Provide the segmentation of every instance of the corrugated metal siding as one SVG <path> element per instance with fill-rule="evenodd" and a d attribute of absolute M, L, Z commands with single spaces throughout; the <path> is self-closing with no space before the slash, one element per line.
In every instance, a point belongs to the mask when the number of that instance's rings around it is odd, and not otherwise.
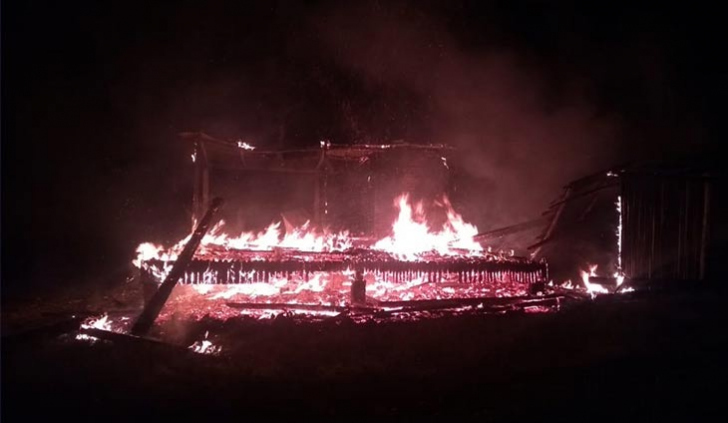
<path fill-rule="evenodd" d="M 623 220 L 623 239 L 622 258 L 624 271 L 628 278 L 639 279 L 674 280 L 698 280 L 704 278 L 704 260 L 707 241 L 707 231 L 710 194 L 709 180 L 701 176 L 632 174 L 623 176 L 622 188 Z"/>

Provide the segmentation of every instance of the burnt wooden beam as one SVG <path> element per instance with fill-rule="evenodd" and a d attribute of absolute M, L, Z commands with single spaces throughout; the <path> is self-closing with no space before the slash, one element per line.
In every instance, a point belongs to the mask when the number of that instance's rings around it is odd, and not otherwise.
<path fill-rule="evenodd" d="M 474 236 L 474 238 L 486 239 L 500 237 L 511 234 L 527 230 L 532 228 L 537 227 L 547 222 L 547 220 L 544 216 L 536 219 L 488 231 L 480 233 Z"/>
<path fill-rule="evenodd" d="M 224 201 L 220 198 L 215 198 L 212 201 L 206 213 L 198 224 L 190 239 L 187 243 L 164 281 L 157 290 L 143 310 L 133 327 L 131 332 L 133 335 L 142 336 L 146 334 L 153 324 L 170 295 L 174 287 L 182 276 L 193 257 L 202 239 L 209 229 L 215 214 L 222 205 Z"/>
<path fill-rule="evenodd" d="M 430 308 L 450 308 L 464 306 L 474 306 L 481 305 L 485 306 L 504 305 L 514 305 L 518 304 L 525 305 L 530 305 L 548 299 L 558 298 L 561 296 L 555 295 L 553 296 L 534 297 L 532 296 L 496 297 L 451 298 L 453 299 L 427 300 L 391 301 L 381 301 L 376 304 L 380 307 L 401 307 L 404 309 L 421 308 L 425 309 Z"/>
<path fill-rule="evenodd" d="M 193 225 L 200 221 L 209 204 L 209 187 L 210 183 L 209 172 L 209 162 L 206 148 L 204 142 L 200 141 L 196 141 L 194 147 L 194 160 L 195 168 L 193 194 Z"/>
<path fill-rule="evenodd" d="M 703 201 L 702 226 L 700 248 L 699 275 L 699 279 L 701 280 L 705 279 L 706 273 L 707 254 L 709 242 L 710 212 L 711 189 L 710 180 L 706 179 L 703 184 Z"/>
<path fill-rule="evenodd" d="M 400 313 L 407 313 L 411 312 L 445 310 L 463 307 L 471 307 L 471 310 L 483 312 L 488 312 L 504 310 L 513 310 L 533 306 L 557 306 L 565 298 L 562 296 L 549 296 L 545 297 L 534 297 L 526 298 L 522 297 L 504 298 L 477 298 L 438 300 L 408 301 L 413 304 L 404 305 L 389 310 L 383 309 L 373 309 L 368 312 L 380 316 L 385 316 Z"/>
<path fill-rule="evenodd" d="M 315 311 L 331 311 L 342 312 L 347 310 L 347 307 L 316 304 L 279 303 L 251 303 L 231 302 L 227 302 L 226 306 L 237 309 L 264 310 L 292 310 Z"/>
<path fill-rule="evenodd" d="M 97 328 L 90 327 L 88 328 L 80 328 L 77 333 L 102 340 L 112 342 L 119 346 L 133 348 L 154 348 L 163 351 L 167 351 L 181 353 L 190 353 L 191 351 L 183 346 L 176 345 L 163 342 L 148 338 L 110 331 Z"/>
<path fill-rule="evenodd" d="M 527 249 L 536 249 L 532 254 L 533 257 L 535 257 L 539 254 L 542 245 L 548 242 L 564 209 L 566 204 L 566 202 L 562 200 L 559 204 L 558 208 L 551 221 L 549 225 L 541 238 L 541 241 L 531 246 L 527 247 Z M 562 197 L 562 199 L 567 199 L 571 193 L 572 189 L 569 187 L 564 190 Z"/>
<path fill-rule="evenodd" d="M 572 201 L 592 194 L 602 190 L 620 186 L 619 181 L 614 183 L 607 183 L 586 191 L 581 192 L 577 194 L 570 195 L 563 199 L 551 205 L 551 207 L 559 206 L 565 203 L 571 202 Z"/>

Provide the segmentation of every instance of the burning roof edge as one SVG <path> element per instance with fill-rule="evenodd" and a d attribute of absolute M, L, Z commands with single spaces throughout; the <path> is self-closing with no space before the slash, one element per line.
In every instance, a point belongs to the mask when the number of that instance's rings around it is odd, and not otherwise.
<path fill-rule="evenodd" d="M 180 138 L 187 141 L 211 143 L 217 146 L 230 148 L 230 153 L 236 155 L 242 152 L 249 156 L 287 155 L 296 153 L 305 154 L 318 153 L 322 150 L 326 150 L 328 155 L 343 158 L 357 159 L 363 156 L 369 156 L 392 150 L 411 150 L 437 152 L 442 154 L 446 152 L 456 150 L 452 147 L 442 144 L 416 144 L 396 141 L 388 144 L 334 144 L 327 141 L 321 141 L 320 147 L 314 147 L 291 149 L 259 150 L 255 147 L 241 141 L 222 140 L 211 136 L 203 132 L 183 132 L 178 134 Z"/>
<path fill-rule="evenodd" d="M 709 176 L 716 176 L 725 170 L 716 162 L 714 157 L 705 157 L 697 156 L 678 157 L 674 157 L 658 160 L 651 160 L 631 161 L 610 167 L 572 181 L 563 187 L 565 189 L 570 188 L 575 190 L 610 177 L 617 177 L 625 175 L 644 175 L 667 176 L 688 176 L 692 175 L 704 177 Z"/>

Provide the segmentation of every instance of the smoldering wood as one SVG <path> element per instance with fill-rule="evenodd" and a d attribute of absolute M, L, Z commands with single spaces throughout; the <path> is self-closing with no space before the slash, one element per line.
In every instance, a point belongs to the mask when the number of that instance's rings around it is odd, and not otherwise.
<path fill-rule="evenodd" d="M 348 310 L 348 307 L 313 304 L 283 303 L 260 303 L 238 302 L 226 302 L 226 306 L 237 309 L 262 310 L 291 310 L 314 311 L 325 311 L 342 312 Z"/>
<path fill-rule="evenodd" d="M 474 307 L 488 310 L 508 308 L 521 308 L 531 306 L 556 306 L 564 299 L 563 295 L 554 294 L 536 298 L 527 296 L 499 298 L 488 297 L 466 298 L 459 298 L 436 300 L 386 301 L 372 301 L 365 306 L 357 305 L 350 307 L 333 306 L 313 304 L 279 303 L 251 303 L 231 302 L 225 303 L 228 307 L 239 309 L 262 310 L 290 310 L 313 311 L 328 311 L 344 313 L 351 312 L 358 314 L 387 314 L 407 312 L 442 310 L 465 307 Z"/>
<path fill-rule="evenodd" d="M 321 159 L 322 151 L 326 151 L 326 160 L 332 159 L 358 162 L 361 158 L 397 150 L 419 152 L 429 152 L 440 155 L 445 155 L 455 148 L 440 144 L 414 144 L 401 142 L 397 143 L 376 145 L 366 144 L 356 144 L 350 145 L 326 143 L 320 147 L 279 150 L 243 149 L 236 142 L 218 139 L 201 132 L 185 132 L 179 134 L 180 138 L 202 147 L 208 147 L 219 150 L 221 154 L 229 158 L 234 158 L 238 169 L 273 170 L 280 169 L 282 163 L 289 163 L 293 166 L 288 170 L 294 170 L 314 172 L 322 169 Z M 266 164 L 263 166 L 254 166 L 256 161 Z M 206 151 L 210 161 L 210 151 Z M 218 166 L 217 162 L 214 166 Z"/>
<path fill-rule="evenodd" d="M 439 258 L 428 261 L 414 262 L 399 261 L 385 254 L 365 254 L 361 256 L 344 253 L 292 256 L 283 256 L 258 252 L 241 252 L 243 259 L 234 259 L 236 252 L 228 251 L 228 259 L 204 259 L 196 258 L 191 261 L 180 284 L 235 284 L 257 282 L 268 282 L 272 278 L 296 276 L 307 280 L 313 272 L 343 272 L 353 267 L 360 267 L 363 272 L 374 274 L 376 278 L 391 282 L 401 282 L 420 277 L 424 282 L 439 283 L 454 282 L 455 278 L 461 283 L 467 279 L 471 282 L 497 282 L 501 274 L 516 282 L 531 283 L 548 280 L 548 267 L 546 263 L 517 258 L 508 258 L 501 260 L 495 260 L 491 258 Z M 150 260 L 144 264 L 161 268 L 168 263 L 157 260 Z M 314 261 L 306 257 L 317 257 Z"/>
<path fill-rule="evenodd" d="M 537 306 L 551 307 L 557 306 L 563 301 L 564 297 L 560 295 L 553 295 L 536 298 L 528 297 L 492 298 L 490 297 L 436 300 L 409 301 L 397 302 L 380 302 L 378 305 L 381 309 L 372 312 L 380 316 L 400 313 L 445 310 L 468 307 L 475 311 L 489 312 L 507 310 L 521 309 L 526 307 Z M 394 303 L 402 303 L 395 307 Z"/>
<path fill-rule="evenodd" d="M 387 193 L 386 184 L 372 183 L 372 175 L 376 173 L 385 180 L 397 175 L 379 172 L 385 166 L 397 161 L 396 171 L 425 174 L 435 179 L 449 173 L 447 166 L 432 167 L 435 162 L 442 163 L 441 159 L 449 159 L 454 148 L 439 144 L 422 145 L 399 142 L 378 145 L 366 144 L 349 145 L 326 143 L 308 148 L 301 148 L 277 150 L 251 149 L 237 141 L 217 139 L 201 132 L 180 133 L 181 139 L 205 153 L 195 153 L 196 180 L 194 218 L 198 220 L 204 212 L 203 187 L 207 186 L 236 205 L 228 210 L 247 210 L 237 206 L 236 201 L 247 206 L 257 196 L 265 196 L 269 194 L 258 190 L 248 190 L 248 197 L 243 200 L 239 194 L 238 184 L 231 183 L 233 179 L 246 175 L 246 183 L 256 178 L 263 178 L 278 181 L 283 187 L 297 185 L 295 205 L 308 211 L 315 226 L 346 227 L 356 233 L 374 233 L 382 230 L 378 204 L 382 203 L 381 196 Z M 229 224 L 244 226 L 239 215 L 223 216 Z M 350 177 L 351 181 L 343 183 L 344 177 Z M 310 192 L 310 199 L 302 198 Z M 417 166 L 427 162 L 428 166 Z"/>
<path fill-rule="evenodd" d="M 594 283 L 605 287 L 616 287 L 617 285 L 617 279 L 613 277 L 596 276 L 592 276 L 588 279 L 590 283 Z"/>
<path fill-rule="evenodd" d="M 460 298 L 433 300 L 418 300 L 396 301 L 379 301 L 376 306 L 383 307 L 423 308 L 449 308 L 473 305 L 474 306 L 480 305 L 487 306 L 503 305 L 522 304 L 531 305 L 539 301 L 560 298 L 561 296 L 557 295 L 534 298 L 530 296 L 500 297 L 484 297 Z"/>
<path fill-rule="evenodd" d="M 195 141 L 194 145 L 195 169 L 193 190 L 193 225 L 201 220 L 205 211 L 208 207 L 209 197 L 209 184 L 210 180 L 209 173 L 209 161 L 206 148 L 204 142 L 200 141 Z"/>
<path fill-rule="evenodd" d="M 186 269 L 193 257 L 202 239 L 209 229 L 213 220 L 214 215 L 223 204 L 222 198 L 215 198 L 212 201 L 206 213 L 200 221 L 198 225 L 164 281 L 149 302 L 145 307 L 132 328 L 131 334 L 141 336 L 146 334 L 153 324 L 170 295 L 177 282 L 183 275 Z"/>
<path fill-rule="evenodd" d="M 8 333 L 3 333 L 2 338 L 3 342 L 10 341 L 26 341 L 30 339 L 34 339 L 55 336 L 78 330 L 81 325 L 88 315 L 81 315 L 79 316 L 67 316 L 56 320 L 52 322 L 39 325 Z"/>
<path fill-rule="evenodd" d="M 355 276 L 351 286 L 351 303 L 357 305 L 362 305 L 366 304 L 367 300 L 366 295 L 366 282 L 364 278 L 363 271 L 360 267 L 355 271 Z"/>
<path fill-rule="evenodd" d="M 176 345 L 139 336 L 105 330 L 97 328 L 90 327 L 88 328 L 82 328 L 78 329 L 77 333 L 102 340 L 111 342 L 118 346 L 133 348 L 154 348 L 165 351 L 173 351 L 179 353 L 186 353 L 191 352 L 183 346 Z"/>
<path fill-rule="evenodd" d="M 704 198 L 703 211 L 703 217 L 701 238 L 700 257 L 700 266 L 699 277 L 702 281 L 706 276 L 706 271 L 707 255 L 709 239 L 710 218 L 711 202 L 711 181 L 706 178 L 704 185 L 703 200 Z M 706 173 L 702 176 L 708 176 Z"/>
<path fill-rule="evenodd" d="M 709 238 L 711 215 L 711 175 L 716 171 L 705 161 L 678 160 L 634 163 L 585 177 L 565 186 L 563 195 L 543 214 L 553 216 L 552 224 L 529 248 L 534 250 L 533 257 L 545 257 L 554 267 L 553 275 L 565 275 L 565 267 L 573 267 L 572 276 L 589 264 L 596 264 L 600 260 L 598 272 L 603 275 L 619 271 L 628 279 L 657 282 L 701 280 L 705 278 L 707 257 L 710 246 Z M 616 242 L 616 231 L 619 222 L 612 222 L 602 210 L 614 207 L 619 197 L 621 206 L 621 258 L 614 245 L 614 260 L 608 263 L 602 259 L 607 252 L 597 253 L 597 247 L 602 248 L 600 239 L 609 240 L 613 231 Z M 589 245 L 585 236 L 599 235 Z M 593 231 L 587 228 L 596 225 L 603 227 L 602 231 Z M 557 258 L 565 255 L 575 256 L 571 261 Z M 601 281 L 607 286 L 615 286 L 611 279 Z M 623 290 L 626 285 L 621 285 L 618 290 Z M 620 216 L 615 210 L 615 219 Z M 567 189 L 573 191 L 566 196 Z M 595 251 L 583 253 L 591 248 Z"/>
<path fill-rule="evenodd" d="M 580 280 L 579 271 L 584 270 L 588 264 L 598 265 L 599 271 L 610 275 L 614 273 L 617 266 L 618 248 L 617 230 L 619 218 L 616 206 L 619 184 L 617 178 L 605 173 L 600 178 L 592 177 L 585 179 L 583 183 L 567 185 L 550 210 L 552 218 L 550 223 L 535 243 L 529 246 L 533 258 L 545 258 L 552 267 L 549 272 L 557 283 L 571 280 L 573 284 Z"/>

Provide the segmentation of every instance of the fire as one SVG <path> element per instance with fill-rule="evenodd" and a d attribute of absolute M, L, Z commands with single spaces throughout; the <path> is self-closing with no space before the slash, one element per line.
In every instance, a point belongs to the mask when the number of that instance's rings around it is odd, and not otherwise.
<path fill-rule="evenodd" d="M 181 247 L 188 238 L 187 238 L 173 247 L 169 249 L 165 249 L 163 246 L 147 242 L 139 245 L 136 250 L 137 258 L 132 263 L 137 267 L 141 267 L 144 261 L 155 259 L 166 261 L 172 261 L 176 260 L 178 255 L 181 250 Z"/>
<path fill-rule="evenodd" d="M 617 240 L 618 254 L 617 258 L 618 262 L 618 268 L 620 272 L 622 268 L 622 231 L 623 227 L 622 216 L 622 201 L 621 196 L 617 196 L 616 208 L 618 215 Z"/>
<path fill-rule="evenodd" d="M 241 140 L 240 139 L 237 143 L 238 148 L 244 149 L 245 150 L 249 150 L 251 151 L 255 149 L 255 147 L 248 143 Z"/>
<path fill-rule="evenodd" d="M 320 233 L 310 227 L 310 223 L 306 222 L 302 226 L 294 228 L 289 232 L 281 235 L 281 222 L 274 222 L 261 232 L 243 232 L 238 236 L 231 236 L 223 232 L 225 222 L 220 220 L 201 241 L 200 252 L 204 254 L 206 247 L 215 246 L 230 250 L 271 251 L 277 248 L 282 248 L 308 252 L 321 252 L 344 251 L 352 247 L 352 242 L 347 231 L 335 233 Z M 167 250 L 161 245 L 150 243 L 141 243 L 136 250 L 137 256 L 133 263 L 137 267 L 141 267 L 145 261 L 155 259 L 167 262 L 176 260 L 191 235 L 189 235 Z"/>
<path fill-rule="evenodd" d="M 601 293 L 608 293 L 608 290 L 602 286 L 597 284 L 590 283 L 590 277 L 597 277 L 596 271 L 599 265 L 594 265 L 588 264 L 589 272 L 583 271 L 580 272 L 582 280 L 587 289 L 588 292 L 592 294 Z"/>
<path fill-rule="evenodd" d="M 86 320 L 81 324 L 81 329 L 86 329 L 93 328 L 102 330 L 111 331 L 112 329 L 112 323 L 109 318 L 108 314 L 104 314 L 103 316 L 99 318 L 93 317 Z M 88 341 L 92 343 L 98 339 L 95 337 L 83 334 L 76 334 L 76 340 Z"/>
<path fill-rule="evenodd" d="M 614 275 L 617 281 L 617 287 L 621 286 L 624 280 L 624 274 L 622 270 L 622 239 L 623 229 L 622 206 L 622 201 L 621 196 L 617 196 L 616 209 L 618 214 L 617 239 L 617 246 L 618 250 L 617 259 L 618 264 L 617 266 L 617 270 Z"/>
<path fill-rule="evenodd" d="M 455 211 L 447 197 L 443 197 L 441 205 L 445 208 L 448 220 L 439 232 L 434 232 L 429 226 L 425 214 L 422 202 L 418 202 L 413 207 L 410 203 L 408 194 L 401 194 L 395 201 L 395 205 L 399 210 L 399 214 L 392 227 L 392 233 L 374 244 L 373 249 L 389 252 L 400 259 L 412 261 L 417 259 L 426 253 L 436 252 L 441 255 L 479 255 L 484 248 L 473 238 L 479 232 L 474 225 L 464 222 L 462 216 Z"/>
<path fill-rule="evenodd" d="M 395 206 L 400 210 L 398 216 L 392 226 L 392 234 L 375 243 L 370 247 L 376 250 L 387 252 L 400 259 L 414 261 L 429 253 L 451 256 L 457 255 L 474 256 L 482 255 L 483 247 L 473 238 L 478 232 L 477 227 L 464 221 L 461 215 L 456 212 L 446 196 L 436 204 L 445 209 L 447 221 L 439 231 L 433 231 L 427 221 L 422 202 L 411 205 L 408 194 L 402 194 L 395 200 Z M 315 230 L 309 222 L 282 233 L 281 222 L 275 222 L 260 232 L 243 232 L 237 236 L 232 236 L 222 231 L 226 222 L 220 221 L 201 241 L 199 254 L 204 254 L 208 247 L 221 247 L 228 250 L 269 251 L 276 249 L 287 249 L 305 252 L 339 252 L 349 250 L 354 245 L 347 230 L 335 233 Z M 137 256 L 133 263 L 136 267 L 141 267 L 145 261 L 155 259 L 167 262 L 174 261 L 192 235 L 188 236 L 169 249 L 152 243 L 141 243 L 136 251 Z"/>
<path fill-rule="evenodd" d="M 188 347 L 191 350 L 197 353 L 214 355 L 219 354 L 222 349 L 222 346 L 217 346 L 207 339 L 210 332 L 205 332 L 205 340 L 197 341 Z"/>
<path fill-rule="evenodd" d="M 260 251 L 269 251 L 275 248 L 284 248 L 310 252 L 320 252 L 343 251 L 350 248 L 352 244 L 348 232 L 330 233 L 319 233 L 310 227 L 310 222 L 305 222 L 302 226 L 294 228 L 289 232 L 281 235 L 281 222 L 272 223 L 263 231 L 258 233 L 250 232 L 244 232 L 235 238 L 221 232 L 225 221 L 220 221 L 201 242 L 202 250 L 207 246 L 213 245 L 230 249 Z"/>

